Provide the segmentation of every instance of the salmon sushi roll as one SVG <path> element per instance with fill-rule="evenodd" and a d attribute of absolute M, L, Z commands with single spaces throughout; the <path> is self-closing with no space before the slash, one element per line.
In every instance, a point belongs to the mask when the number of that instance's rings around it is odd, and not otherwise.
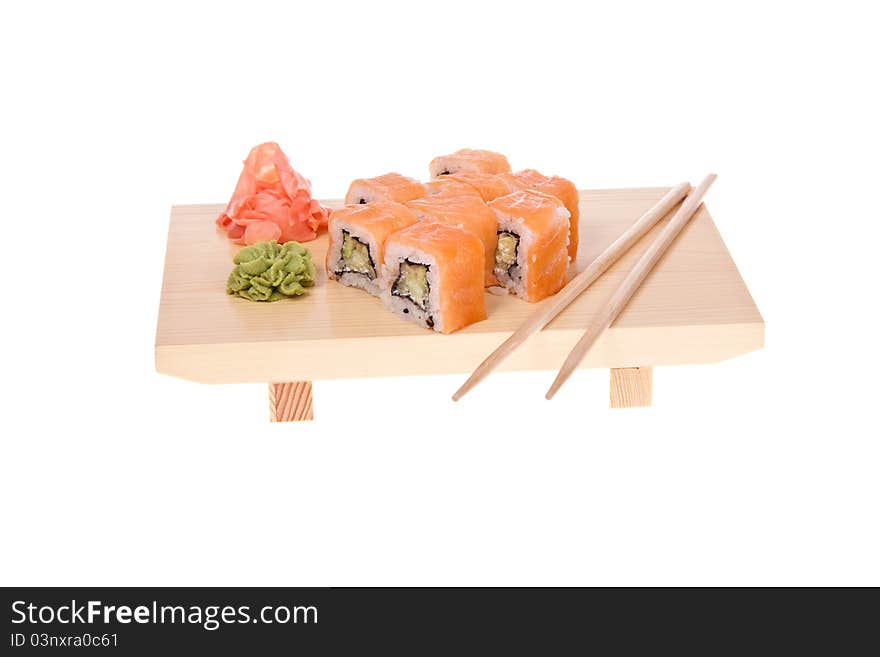
<path fill-rule="evenodd" d="M 443 333 L 451 333 L 486 318 L 482 268 L 483 258 L 483 245 L 474 234 L 431 220 L 420 222 L 391 235 L 386 241 L 383 274 L 384 278 L 382 300 L 391 311 L 427 328 Z"/>
<path fill-rule="evenodd" d="M 498 245 L 495 256 L 494 273 L 500 283 L 511 292 L 529 302 L 537 302 L 556 293 L 565 285 L 568 265 L 569 213 L 561 201 L 551 195 L 529 191 L 518 191 L 491 201 L 488 205 L 496 215 L 498 226 Z"/>
<path fill-rule="evenodd" d="M 430 177 L 435 179 L 441 176 L 465 172 L 471 172 L 493 174 L 510 172 L 511 168 L 505 156 L 499 153 L 486 150 L 462 149 L 449 155 L 439 156 L 433 159 L 429 165 Z"/>
<path fill-rule="evenodd" d="M 505 174 L 501 176 L 513 189 L 537 191 L 555 196 L 563 203 L 570 214 L 570 229 L 568 251 L 571 263 L 576 260 L 579 241 L 579 193 L 574 183 L 564 178 L 556 176 L 546 176 L 533 169 L 527 169 L 518 172 Z"/>
<path fill-rule="evenodd" d="M 332 211 L 328 224 L 329 244 L 326 259 L 327 277 L 345 285 L 360 288 L 376 296 L 382 292 L 380 270 L 383 260 L 385 243 L 390 235 L 417 222 L 416 215 L 402 204 L 377 201 L 368 205 L 350 205 Z"/>
<path fill-rule="evenodd" d="M 376 177 L 353 180 L 345 197 L 345 204 L 366 204 L 375 201 L 387 201 L 401 203 L 424 196 L 426 191 L 422 183 L 414 179 L 393 172 Z"/>
<path fill-rule="evenodd" d="M 497 223 L 494 214 L 482 200 L 475 190 L 470 193 L 463 194 L 456 190 L 447 189 L 436 194 L 408 202 L 406 206 L 413 211 L 420 220 L 431 220 L 442 223 L 474 233 L 482 242 L 484 253 L 484 265 L 482 269 L 486 286 L 494 286 L 497 282 L 493 274 L 494 264 L 494 256 L 497 244 Z"/>

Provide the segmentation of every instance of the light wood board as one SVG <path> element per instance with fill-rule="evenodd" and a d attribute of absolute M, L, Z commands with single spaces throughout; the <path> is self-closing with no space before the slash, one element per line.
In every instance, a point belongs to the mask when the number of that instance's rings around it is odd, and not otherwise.
<path fill-rule="evenodd" d="M 486 294 L 488 319 L 447 336 L 418 327 L 386 311 L 379 300 L 363 292 L 328 281 L 323 270 L 327 243 L 326 233 L 307 245 L 318 268 L 318 282 L 304 297 L 261 304 L 226 295 L 225 284 L 237 248 L 213 224 L 222 205 L 188 205 L 172 207 L 156 339 L 156 369 L 162 373 L 206 383 L 293 381 L 382 376 L 469 373 L 537 307 L 516 298 Z M 763 347 L 764 322 L 704 205 L 655 268 L 620 316 L 590 352 L 581 367 L 619 368 L 721 361 Z M 502 365 L 501 370 L 557 370 L 592 318 L 666 222 L 666 218 L 543 331 L 529 339 Z M 581 191 L 580 254 L 569 275 L 581 270 L 666 192 L 668 187 Z"/>

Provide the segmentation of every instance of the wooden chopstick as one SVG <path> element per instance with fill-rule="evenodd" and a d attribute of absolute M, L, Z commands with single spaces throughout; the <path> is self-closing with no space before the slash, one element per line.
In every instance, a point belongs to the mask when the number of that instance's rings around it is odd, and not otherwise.
<path fill-rule="evenodd" d="M 648 247 L 634 267 L 601 310 L 596 319 L 589 327 L 567 357 L 553 383 L 546 394 L 546 399 L 551 399 L 580 363 L 599 337 L 619 315 L 635 292 L 680 232 L 689 221 L 700 205 L 703 197 L 716 178 L 716 174 L 709 174 L 694 190 L 687 198 L 654 242 Z"/>
<path fill-rule="evenodd" d="M 688 194 L 692 187 L 687 183 L 681 183 L 669 191 L 658 203 L 645 213 L 628 229 L 608 247 L 582 272 L 576 276 L 558 293 L 542 304 L 533 315 L 479 365 L 465 383 L 455 393 L 451 399 L 457 401 L 484 379 L 511 353 L 530 336 L 543 328 L 573 301 L 640 239 L 663 217 Z"/>

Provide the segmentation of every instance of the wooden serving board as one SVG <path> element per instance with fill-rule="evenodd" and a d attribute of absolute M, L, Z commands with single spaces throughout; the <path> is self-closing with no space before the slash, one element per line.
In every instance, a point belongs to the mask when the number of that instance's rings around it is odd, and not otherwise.
<path fill-rule="evenodd" d="M 270 303 L 257 303 L 226 295 L 225 285 L 237 247 L 216 229 L 214 222 L 223 205 L 187 205 L 172 207 L 156 339 L 156 367 L 159 372 L 204 383 L 280 382 L 380 376 L 469 373 L 538 307 L 510 296 L 486 295 L 488 319 L 448 336 L 425 330 L 386 311 L 379 300 L 362 291 L 328 281 L 324 269 L 327 234 L 307 244 L 319 270 L 316 285 L 303 297 Z M 612 405 L 630 405 L 625 397 L 643 398 L 646 377 L 623 369 L 658 365 L 716 362 L 763 347 L 764 323 L 707 209 L 703 205 L 610 329 L 593 348 L 581 366 L 619 369 L 612 378 Z M 529 339 L 500 368 L 508 370 L 556 370 L 604 301 L 609 296 L 667 220 L 668 216 L 542 332 Z M 580 251 L 570 275 L 578 273 L 668 191 L 668 187 L 581 191 Z"/>

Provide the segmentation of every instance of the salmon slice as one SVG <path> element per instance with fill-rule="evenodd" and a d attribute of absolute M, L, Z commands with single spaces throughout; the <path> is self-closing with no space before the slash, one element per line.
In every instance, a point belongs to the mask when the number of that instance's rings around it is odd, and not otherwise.
<path fill-rule="evenodd" d="M 454 153 L 434 158 L 429 165 L 430 175 L 433 180 L 441 176 L 465 172 L 473 172 L 493 174 L 510 172 L 511 168 L 505 156 L 499 153 L 487 150 L 461 149 Z"/>
<path fill-rule="evenodd" d="M 448 181 L 449 184 L 454 183 L 459 183 L 467 185 L 475 189 L 484 201 L 488 202 L 511 192 L 515 191 L 519 188 L 514 185 L 502 175 L 463 171 L 458 173 L 445 175 L 433 182 Z"/>
<path fill-rule="evenodd" d="M 379 176 L 354 180 L 351 184 L 345 198 L 345 204 L 364 204 L 376 201 L 381 201 L 403 203 L 424 196 L 426 192 L 421 182 L 394 172 Z"/>
<path fill-rule="evenodd" d="M 447 196 L 471 196 L 480 197 L 479 192 L 474 186 L 460 180 L 454 179 L 454 176 L 443 176 L 443 177 L 424 183 L 424 187 L 427 193 L 426 197 L 432 197 L 440 195 Z"/>

